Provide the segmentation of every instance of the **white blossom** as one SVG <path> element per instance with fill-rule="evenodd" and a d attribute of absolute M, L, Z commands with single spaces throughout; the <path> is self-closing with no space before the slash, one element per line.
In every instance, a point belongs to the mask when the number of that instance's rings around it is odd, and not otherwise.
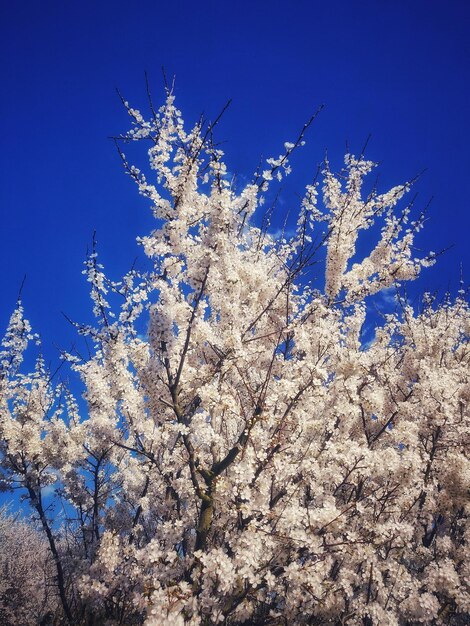
<path fill-rule="evenodd" d="M 289 174 L 291 153 L 304 141 L 286 142 L 283 152 L 239 191 L 229 177 L 223 154 L 212 142 L 212 131 L 199 122 L 188 132 L 169 89 L 165 103 L 148 119 L 125 103 L 133 124 L 126 140 L 150 140 L 148 173 L 134 167 L 120 153 L 128 174 L 151 203 L 156 220 L 154 230 L 139 240 L 152 266 L 147 273 L 133 269 L 118 282 L 108 279 L 93 247 L 84 272 L 90 284 L 96 324 L 77 328 L 87 338 L 91 356 L 63 355 L 85 388 L 82 403 L 47 370 L 40 356 L 32 372 L 22 371 L 23 356 L 32 334 L 20 303 L 11 318 L 0 352 L 0 485 L 21 490 L 39 520 L 55 569 L 56 623 L 83 624 L 86 615 L 109 625 L 296 624 L 463 624 L 470 608 L 469 529 L 469 310 L 462 291 L 438 305 L 428 295 L 417 312 L 396 294 L 383 321 L 366 345 L 362 331 L 369 322 L 368 297 L 417 276 L 436 256 L 414 257 L 414 239 L 422 221 L 409 222 L 409 209 L 397 209 L 410 184 L 363 197 L 363 181 L 376 164 L 347 154 L 344 171 L 335 175 L 326 161 L 322 179 L 307 186 L 293 234 L 278 237 L 256 217 L 276 178 Z M 324 290 L 319 290 L 309 270 L 322 242 L 326 248 Z M 378 223 L 376 243 L 369 255 L 357 255 L 358 235 Z"/>

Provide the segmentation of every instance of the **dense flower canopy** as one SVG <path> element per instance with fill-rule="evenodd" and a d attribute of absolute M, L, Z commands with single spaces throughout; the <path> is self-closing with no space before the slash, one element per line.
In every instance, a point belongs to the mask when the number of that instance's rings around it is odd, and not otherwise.
<path fill-rule="evenodd" d="M 53 579 L 54 574 L 46 539 L 31 524 L 8 512 L 7 508 L 1 507 L 0 513 L 0 623 L 4 626 L 13 626 L 19 624 L 36 624 L 56 606 Z"/>
<path fill-rule="evenodd" d="M 367 343 L 363 335 L 369 298 L 417 276 L 435 257 L 416 258 L 412 250 L 422 220 L 410 221 L 410 207 L 397 209 L 411 182 L 380 194 L 375 188 L 365 193 L 364 179 L 376 165 L 362 156 L 346 155 L 344 169 L 336 175 L 327 160 L 301 201 L 295 234 L 271 234 L 271 187 L 290 172 L 289 157 L 303 142 L 305 129 L 240 190 L 230 177 L 212 133 L 216 125 L 200 121 L 188 132 L 169 89 L 165 103 L 147 119 L 125 102 L 133 128 L 117 142 L 124 166 L 152 207 L 156 230 L 139 240 L 153 267 L 146 273 L 133 269 L 117 283 L 107 278 L 93 248 L 84 269 L 91 286 L 96 325 L 77 327 L 90 341 L 91 355 L 64 354 L 84 383 L 87 410 L 84 416 L 67 385 L 53 382 L 40 357 L 33 373 L 22 373 L 23 354 L 32 335 L 20 302 L 11 318 L 0 359 L 0 459 L 4 482 L 22 490 L 41 521 L 57 571 L 58 617 L 65 624 L 143 624 L 147 626 L 221 624 L 358 624 L 362 625 L 463 624 L 470 611 L 469 498 L 469 310 L 463 292 L 438 304 L 428 295 L 417 313 L 400 294 Z M 122 145 L 148 142 L 149 173 L 128 163 Z M 368 255 L 357 248 L 359 234 L 373 227 L 377 241 Z M 311 267 L 320 261 L 326 264 L 322 289 L 312 277 Z M 55 488 L 56 510 L 44 504 L 44 487 Z"/>

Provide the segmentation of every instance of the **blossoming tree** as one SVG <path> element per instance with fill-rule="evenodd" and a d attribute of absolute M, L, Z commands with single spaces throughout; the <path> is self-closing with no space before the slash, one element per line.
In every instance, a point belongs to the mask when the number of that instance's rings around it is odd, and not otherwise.
<path fill-rule="evenodd" d="M 417 313 L 400 297 L 367 343 L 362 336 L 369 297 L 415 277 L 434 257 L 414 258 L 413 241 L 421 221 L 409 222 L 409 208 L 396 209 L 411 184 L 364 194 L 363 181 L 375 163 L 347 154 L 343 171 L 336 175 L 326 161 L 321 181 L 313 181 L 301 202 L 295 234 L 270 235 L 271 210 L 261 206 L 275 183 L 289 173 L 289 157 L 302 142 L 306 128 L 240 190 L 228 177 L 222 153 L 213 140 L 214 124 L 199 122 L 188 132 L 169 89 L 165 103 L 147 119 L 125 102 L 133 127 L 119 142 L 148 142 L 151 175 L 130 164 L 119 146 L 125 168 L 153 208 L 156 229 L 140 241 L 153 268 L 143 273 L 134 269 L 116 283 L 105 276 L 94 249 L 85 264 L 96 316 L 95 326 L 77 326 L 94 347 L 89 358 L 65 355 L 84 383 L 87 411 L 81 411 L 69 388 L 52 380 L 40 357 L 33 372 L 25 374 L 20 366 L 31 332 L 20 302 L 11 318 L 0 359 L 0 439 L 3 480 L 23 491 L 41 523 L 54 564 L 59 605 L 56 624 L 230 625 L 358 624 L 362 625 L 463 624 L 470 611 L 469 502 L 469 309 L 462 293 L 437 305 L 428 295 Z M 375 225 L 376 243 L 368 255 L 357 252 L 358 235 Z M 325 263 L 324 287 L 312 278 L 312 264 Z M 55 489 L 56 509 L 44 500 L 44 486 Z"/>
<path fill-rule="evenodd" d="M 4 626 L 22 626 L 26 624 L 35 624 L 52 615 L 56 604 L 56 600 L 53 582 L 53 571 L 46 539 L 31 524 L 8 512 L 7 508 L 1 507 L 0 513 L 0 623 Z"/>

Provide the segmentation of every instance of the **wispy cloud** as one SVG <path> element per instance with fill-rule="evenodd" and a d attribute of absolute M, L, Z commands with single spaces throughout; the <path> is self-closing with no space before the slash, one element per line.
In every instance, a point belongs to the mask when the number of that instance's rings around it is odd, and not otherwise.
<path fill-rule="evenodd" d="M 387 288 L 383 289 L 377 294 L 379 301 L 386 305 L 391 305 L 397 303 L 397 290 L 395 286 L 392 286 Z"/>
<path fill-rule="evenodd" d="M 275 241 L 280 240 L 282 236 L 283 237 L 288 240 L 292 238 L 295 235 L 296 231 L 294 228 L 290 228 L 282 229 L 280 228 L 273 231 L 268 231 L 269 236 Z"/>
<path fill-rule="evenodd" d="M 53 495 L 54 493 L 55 488 L 55 484 L 54 484 L 43 487 L 41 490 L 41 493 L 42 497 L 48 497 Z"/>

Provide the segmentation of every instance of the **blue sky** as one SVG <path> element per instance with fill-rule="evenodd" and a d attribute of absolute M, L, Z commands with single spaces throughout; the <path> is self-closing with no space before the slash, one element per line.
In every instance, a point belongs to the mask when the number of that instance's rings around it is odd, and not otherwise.
<path fill-rule="evenodd" d="M 121 168 L 120 160 L 108 136 L 127 130 L 129 122 L 115 91 L 116 86 L 137 108 L 145 105 L 144 71 L 149 72 L 156 102 L 162 93 L 161 66 L 176 77 L 177 102 L 190 123 L 203 111 L 213 118 L 230 97 L 234 100 L 219 128 L 230 171 L 250 175 L 261 155 L 274 157 L 321 102 L 326 106 L 309 132 L 307 144 L 292 162 L 296 172 L 288 183 L 286 207 L 309 181 L 327 149 L 332 165 L 340 167 L 346 141 L 358 153 L 368 135 L 372 135 L 366 155 L 381 162 L 381 189 L 403 182 L 426 168 L 417 186 L 419 209 L 434 197 L 425 231 L 419 236 L 418 245 L 425 252 L 454 245 L 419 281 L 417 290 L 457 288 L 460 262 L 468 282 L 470 271 L 468 244 L 469 202 L 466 186 L 470 169 L 469 132 L 470 4 L 460 1 L 389 0 L 271 1 L 73 2 L 2 2 L 0 18 L 1 113 L 0 258 L 0 327 L 5 328 L 24 274 L 28 274 L 23 294 L 28 317 L 43 338 L 46 355 L 54 359 L 56 347 L 67 348 L 76 336 L 62 316 L 61 311 L 78 320 L 88 320 L 90 310 L 82 263 L 95 229 L 100 255 L 113 279 L 127 271 L 138 251 L 134 237 L 145 234 L 153 225 L 149 209 Z"/>

